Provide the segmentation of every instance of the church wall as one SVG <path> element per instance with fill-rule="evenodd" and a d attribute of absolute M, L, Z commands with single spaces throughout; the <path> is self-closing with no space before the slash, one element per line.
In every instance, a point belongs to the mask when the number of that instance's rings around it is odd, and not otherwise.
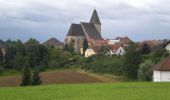
<path fill-rule="evenodd" d="M 66 41 L 65 39 L 65 44 L 73 44 L 74 46 L 75 52 L 77 53 L 81 53 L 82 47 L 83 49 L 83 44 L 85 37 L 83 36 L 67 36 Z"/>

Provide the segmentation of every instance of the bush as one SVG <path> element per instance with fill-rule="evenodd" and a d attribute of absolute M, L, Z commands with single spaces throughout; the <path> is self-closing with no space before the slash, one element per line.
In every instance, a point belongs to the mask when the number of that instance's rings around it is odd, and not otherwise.
<path fill-rule="evenodd" d="M 41 83 L 40 76 L 39 75 L 39 71 L 37 70 L 36 69 L 33 73 L 31 83 L 31 85 L 40 85 Z"/>
<path fill-rule="evenodd" d="M 150 60 L 146 60 L 145 62 L 140 64 L 140 66 L 138 70 L 138 80 L 141 81 L 151 81 L 152 80 L 152 76 L 153 72 L 152 67 L 154 63 Z"/>
<path fill-rule="evenodd" d="M 22 81 L 21 86 L 28 86 L 32 84 L 30 83 L 31 81 L 31 72 L 30 68 L 26 67 L 23 69 Z"/>
<path fill-rule="evenodd" d="M 86 62 L 83 64 L 82 65 L 81 69 L 88 70 L 92 72 L 104 74 L 107 73 L 117 75 L 119 75 L 123 73 L 123 64 L 124 66 L 122 58 L 118 58 L 112 57 L 103 56 L 99 55 L 101 56 L 94 56 L 87 58 Z"/>

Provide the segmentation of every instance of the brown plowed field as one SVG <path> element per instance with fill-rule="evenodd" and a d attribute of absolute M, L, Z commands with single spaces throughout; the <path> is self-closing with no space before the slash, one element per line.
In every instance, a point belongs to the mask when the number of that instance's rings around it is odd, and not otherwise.
<path fill-rule="evenodd" d="M 58 70 L 60 71 L 46 72 L 40 74 L 42 82 L 42 84 L 65 84 L 80 83 L 91 83 L 102 82 L 102 81 L 94 77 L 90 76 L 89 75 L 80 73 L 75 70 Z M 21 77 L 19 76 L 8 76 L 4 77 L 0 77 L 0 87 L 6 87 L 15 86 L 19 86 L 21 82 L 20 83 Z"/>

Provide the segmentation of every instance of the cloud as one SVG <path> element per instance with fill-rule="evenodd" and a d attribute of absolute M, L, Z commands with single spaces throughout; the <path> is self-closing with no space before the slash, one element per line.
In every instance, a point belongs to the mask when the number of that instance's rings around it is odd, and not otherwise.
<path fill-rule="evenodd" d="M 61 0 L 4 0 L 0 0 L 0 39 L 4 39 L 4 40 L 9 38 L 14 39 L 21 39 L 25 41 L 31 37 L 36 38 L 41 41 L 44 41 L 51 37 L 55 37 L 63 41 L 71 23 L 78 23 L 82 21 L 89 21 L 92 13 L 93 9 L 97 9 L 102 23 L 103 31 L 102 29 L 103 34 L 102 35 L 107 38 L 110 37 L 114 37 L 127 35 L 133 39 L 136 40 L 153 39 L 157 39 L 170 38 L 170 29 L 169 31 L 170 23 L 170 11 L 169 13 L 170 5 L 170 1 L 166 0 L 106 0 Z"/>

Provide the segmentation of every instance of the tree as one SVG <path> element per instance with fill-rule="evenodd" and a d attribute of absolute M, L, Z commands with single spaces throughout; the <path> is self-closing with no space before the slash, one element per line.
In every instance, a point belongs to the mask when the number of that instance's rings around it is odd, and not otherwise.
<path fill-rule="evenodd" d="M 21 86 L 27 86 L 31 85 L 31 71 L 29 67 L 25 67 L 23 70 L 22 81 Z"/>
<path fill-rule="evenodd" d="M 84 55 L 87 48 L 88 48 L 88 44 L 87 39 L 84 39 L 83 44 L 83 53 Z"/>
<path fill-rule="evenodd" d="M 74 53 L 74 47 L 73 43 L 69 43 L 71 44 L 65 44 L 64 47 L 64 51 L 68 51 L 69 52 Z"/>
<path fill-rule="evenodd" d="M 39 75 L 39 71 L 37 70 L 36 69 L 33 73 L 31 83 L 31 85 L 40 85 L 41 84 L 41 80 Z"/>
<path fill-rule="evenodd" d="M 142 61 L 141 52 L 140 50 L 135 43 L 131 42 L 127 48 L 125 49 L 126 51 L 126 53 L 124 57 L 124 65 L 125 63 L 124 67 L 124 71 L 128 78 L 135 79 L 137 78 L 137 73 L 139 66 L 139 65 L 141 62 Z"/>
<path fill-rule="evenodd" d="M 3 63 L 3 58 L 4 58 L 1 48 L 0 49 L 0 67 Z"/>
<path fill-rule="evenodd" d="M 142 46 L 141 52 L 143 53 L 141 54 L 149 54 L 151 51 L 151 49 L 148 44 L 144 43 Z"/>
<path fill-rule="evenodd" d="M 13 64 L 14 68 L 19 70 L 23 68 L 24 67 L 28 67 L 29 66 L 28 59 L 28 58 L 18 54 L 14 57 Z"/>
<path fill-rule="evenodd" d="M 110 53 L 111 48 L 108 46 L 101 46 L 99 50 L 99 55 L 108 55 L 109 51 Z"/>
<path fill-rule="evenodd" d="M 138 70 L 138 80 L 141 81 L 151 81 L 152 79 L 152 74 L 153 72 L 152 67 L 154 63 L 150 60 L 146 60 L 145 62 L 140 64 L 140 66 Z"/>

